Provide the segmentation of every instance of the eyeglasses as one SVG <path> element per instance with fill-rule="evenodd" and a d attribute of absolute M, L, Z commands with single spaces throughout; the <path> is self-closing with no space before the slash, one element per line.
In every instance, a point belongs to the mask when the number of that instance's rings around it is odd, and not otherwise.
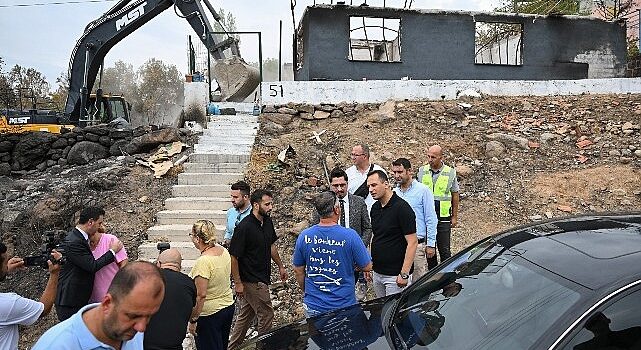
<path fill-rule="evenodd" d="M 355 154 L 353 153 L 349 155 L 352 157 L 364 156 L 366 154 Z"/>

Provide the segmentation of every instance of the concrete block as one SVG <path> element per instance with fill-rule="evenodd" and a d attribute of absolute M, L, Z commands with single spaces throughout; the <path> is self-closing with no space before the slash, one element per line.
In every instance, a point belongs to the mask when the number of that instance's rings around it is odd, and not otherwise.
<path fill-rule="evenodd" d="M 191 238 L 189 235 L 192 229 L 193 224 L 173 224 L 171 225 L 156 225 L 147 229 L 147 233 L 149 241 L 154 242 L 162 241 L 181 242 L 191 242 Z M 224 235 L 225 225 L 216 225 L 216 229 L 222 238 Z"/>
<path fill-rule="evenodd" d="M 234 153 L 228 153 L 213 154 L 203 153 L 192 153 L 189 157 L 189 162 L 204 163 L 248 163 L 250 159 L 250 154 Z"/>
<path fill-rule="evenodd" d="M 179 250 L 182 256 L 183 260 L 194 260 L 198 258 L 201 254 L 199 250 L 195 248 L 192 242 L 171 242 L 170 244 L 172 248 L 175 248 Z M 156 243 L 145 243 L 139 246 L 139 259 L 151 260 L 157 258 L 159 253 L 157 249 Z"/>
<path fill-rule="evenodd" d="M 178 176 L 178 185 L 211 185 L 226 184 L 230 184 L 243 179 L 243 173 L 180 173 Z"/>
<path fill-rule="evenodd" d="M 185 173 L 242 173 L 246 168 L 247 164 L 243 163 L 219 163 L 215 164 L 199 163 L 185 163 L 184 166 Z"/>
<path fill-rule="evenodd" d="M 230 195 L 230 185 L 218 184 L 220 185 L 174 185 L 172 188 L 172 195 L 175 197 L 201 197 L 205 196 L 210 197 L 225 197 Z"/>
<path fill-rule="evenodd" d="M 231 207 L 231 201 L 229 196 L 225 197 L 175 197 L 166 199 L 164 204 L 166 210 L 226 210 Z"/>
<path fill-rule="evenodd" d="M 193 225 L 198 220 L 204 219 L 209 220 L 218 225 L 225 225 L 226 219 L 226 211 L 222 210 L 164 210 L 156 213 L 157 223 L 158 225 L 182 224 Z"/>

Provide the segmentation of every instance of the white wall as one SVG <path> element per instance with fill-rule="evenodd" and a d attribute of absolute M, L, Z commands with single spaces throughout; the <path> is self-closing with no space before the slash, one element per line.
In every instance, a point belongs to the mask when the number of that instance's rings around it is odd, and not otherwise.
<path fill-rule="evenodd" d="M 263 104 L 285 104 L 290 102 L 316 104 L 324 103 L 329 104 L 336 104 L 341 102 L 378 103 L 390 100 L 427 100 L 456 99 L 460 92 L 467 89 L 473 89 L 482 94 L 492 96 L 534 96 L 563 95 L 623 93 L 641 93 L 641 78 L 611 78 L 606 79 L 557 80 L 539 81 L 499 80 L 413 80 L 343 81 L 297 81 L 263 82 L 261 86 Z"/>

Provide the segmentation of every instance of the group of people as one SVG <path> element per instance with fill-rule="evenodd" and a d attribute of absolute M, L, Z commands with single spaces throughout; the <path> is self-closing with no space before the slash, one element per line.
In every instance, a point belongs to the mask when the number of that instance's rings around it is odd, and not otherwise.
<path fill-rule="evenodd" d="M 370 162 L 370 151 L 368 145 L 360 144 L 353 147 L 351 154 L 353 165 L 346 170 L 336 168 L 330 172 L 330 191 L 318 195 L 313 201 L 319 219 L 317 224 L 301 232 L 297 239 L 293 255 L 293 264 L 297 282 L 304 292 L 303 305 L 308 317 L 354 304 L 363 297 L 363 283 L 371 282 L 376 298 L 400 292 L 415 280 L 437 265 L 437 249 L 441 261 L 451 257 L 450 246 L 451 227 L 456 227 L 458 221 L 459 189 L 455 169 L 444 164 L 442 148 L 436 144 L 428 149 L 429 163 L 421 167 L 415 172 L 407 158 L 399 158 L 392 162 L 392 172 L 395 182 L 393 187 L 388 175 L 382 167 Z M 365 276 L 364 281 L 358 281 L 361 274 Z"/>
<path fill-rule="evenodd" d="M 186 329 L 194 335 L 197 349 L 238 349 L 252 324 L 260 335 L 271 329 L 274 315 L 269 289 L 272 261 L 277 265 L 279 278 L 286 282 L 288 275 L 275 244 L 277 237 L 271 217 L 274 196 L 270 191 L 259 189 L 252 191 L 247 183 L 240 181 L 230 186 L 232 207 L 228 210 L 224 237 L 219 241 L 214 224 L 208 220 L 198 220 L 193 226 L 190 234 L 192 242 L 201 254 L 188 276 L 181 273 L 183 258 L 175 247 L 161 252 L 155 264 L 141 261 L 129 263 L 122 243 L 116 237 L 105 232 L 104 209 L 93 207 L 84 208 L 80 213 L 77 226 L 66 235 L 63 244 L 66 263 L 62 265 L 51 263 L 62 257 L 55 249 L 48 264 L 50 276 L 40 301 L 29 300 L 12 293 L 0 293 L 0 348 L 16 349 L 18 339 L 18 325 L 30 325 L 48 313 L 54 304 L 60 323 L 43 334 L 33 349 L 63 348 L 68 349 L 105 348 L 124 349 L 181 349 Z M 383 168 L 370 162 L 370 150 L 365 144 L 353 146 L 351 154 L 353 166 L 345 170 L 337 168 L 330 173 L 330 191 L 321 193 L 313 199 L 317 223 L 302 231 L 297 239 L 292 258 L 295 279 L 304 292 L 303 305 L 307 317 L 355 304 L 364 298 L 370 281 L 377 298 L 399 292 L 437 264 L 437 250 L 441 260 L 449 258 L 451 228 L 457 226 L 459 191 L 455 170 L 444 164 L 442 150 L 437 144 L 428 149 L 429 164 L 418 168 L 417 176 L 408 159 L 400 158 L 391 163 L 395 187 Z M 7 258 L 7 246 L 0 244 L 2 270 L 0 278 L 23 267 L 22 258 Z"/>

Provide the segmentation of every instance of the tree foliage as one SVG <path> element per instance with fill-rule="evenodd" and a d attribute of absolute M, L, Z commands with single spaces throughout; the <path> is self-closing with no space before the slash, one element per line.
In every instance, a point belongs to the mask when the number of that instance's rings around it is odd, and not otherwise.
<path fill-rule="evenodd" d="M 160 60 L 152 58 L 142 65 L 138 70 L 137 101 L 135 101 L 134 108 L 138 112 L 151 124 L 162 124 L 176 114 L 176 107 L 183 98 L 183 80 L 180 73 L 175 65 L 165 64 Z"/>
<path fill-rule="evenodd" d="M 217 11 L 220 17 L 220 22 L 215 21 L 213 25 L 215 31 L 221 31 L 232 32 L 237 31 L 236 20 L 235 16 L 230 12 L 226 12 L 223 8 L 219 8 Z M 239 35 L 231 35 L 234 37 L 240 41 Z"/>
<path fill-rule="evenodd" d="M 633 0 L 594 0 L 594 4 L 596 12 L 601 18 L 608 20 L 612 20 L 621 18 L 625 17 L 635 10 Z"/>
<path fill-rule="evenodd" d="M 580 0 L 517 0 L 511 1 L 507 0 L 502 6 L 495 9 L 498 12 L 505 12 L 531 14 L 552 15 L 586 15 L 590 13 L 583 11 Z"/>
<path fill-rule="evenodd" d="M 39 105 L 50 102 L 49 97 L 50 85 L 42 73 L 33 68 L 29 68 L 16 65 L 7 72 L 4 71 L 4 60 L 0 58 L 0 97 L 3 107 L 14 108 L 22 108 L 26 109 L 34 107 L 34 102 L 37 109 Z"/>

